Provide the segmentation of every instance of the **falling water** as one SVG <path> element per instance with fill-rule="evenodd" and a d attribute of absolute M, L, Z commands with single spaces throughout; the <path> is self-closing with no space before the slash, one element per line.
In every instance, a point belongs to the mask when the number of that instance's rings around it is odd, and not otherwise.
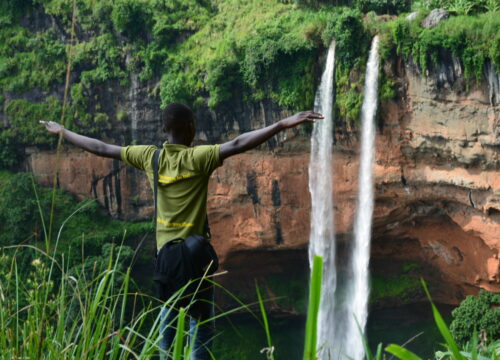
<path fill-rule="evenodd" d="M 374 123 L 378 99 L 378 70 L 379 66 L 378 47 L 378 37 L 374 37 L 371 48 L 367 65 L 365 83 L 365 91 L 362 109 L 361 130 L 361 149 L 359 175 L 357 208 L 354 226 L 354 241 L 350 262 L 352 278 L 347 287 L 347 296 L 345 314 L 346 318 L 344 352 L 355 360 L 361 360 L 364 356 L 364 349 L 356 320 L 364 333 L 368 312 L 369 280 L 368 268 L 370 255 L 371 230 L 374 200 L 373 170 L 375 138 L 375 127 Z"/>
<path fill-rule="evenodd" d="M 138 130 L 137 132 L 139 115 L 138 112 L 138 102 L 139 80 L 137 75 L 135 71 L 131 71 L 130 74 L 131 85 L 129 91 L 128 97 L 130 102 L 129 116 L 131 123 L 131 130 L 132 140 L 137 143 L 138 137 Z M 129 66 L 131 59 L 130 55 L 127 54 L 125 61 L 127 66 Z"/>
<path fill-rule="evenodd" d="M 329 359 L 328 353 L 330 346 L 330 341 L 333 337 L 334 312 L 335 272 L 335 252 L 333 212 L 332 157 L 332 144 L 334 89 L 335 43 L 333 42 L 329 48 L 325 67 L 315 101 L 315 111 L 324 114 L 324 119 L 314 124 L 311 142 L 311 153 L 309 169 L 309 187 L 312 203 L 309 257 L 311 266 L 314 255 L 321 255 L 324 261 L 322 291 L 318 320 L 318 347 L 323 347 L 321 359 Z"/>

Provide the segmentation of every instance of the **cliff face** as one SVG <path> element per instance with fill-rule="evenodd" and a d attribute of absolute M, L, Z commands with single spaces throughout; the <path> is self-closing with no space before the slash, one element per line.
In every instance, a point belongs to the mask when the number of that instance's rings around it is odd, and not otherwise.
<path fill-rule="evenodd" d="M 398 60 L 384 65 L 384 72 L 397 81 L 398 93 L 396 100 L 381 102 L 375 171 L 376 203 L 374 218 L 371 267 L 374 273 L 399 272 L 402 263 L 418 264 L 419 272 L 435 287 L 434 296 L 437 301 L 455 304 L 467 294 L 478 292 L 479 288 L 500 292 L 500 113 L 499 77 L 488 63 L 483 81 L 467 88 L 459 61 L 444 53 L 439 64 L 423 76 L 415 65 Z M 230 270 L 224 283 L 243 284 L 243 279 L 270 273 L 294 273 L 307 267 L 306 254 L 309 232 L 310 200 L 308 185 L 309 141 L 295 130 L 269 141 L 265 148 L 230 158 L 213 175 L 209 191 L 209 217 L 215 244 L 225 269 Z M 152 214 L 151 191 L 144 175 L 116 161 L 101 159 L 73 149 L 66 149 L 61 158 L 59 185 L 82 198 L 95 197 L 114 215 L 129 219 L 146 218 Z M 334 162 L 334 196 L 336 207 L 335 219 L 340 251 L 348 246 L 351 237 L 357 187 L 358 159 L 357 129 L 336 135 Z M 269 101 L 251 105 L 238 104 L 215 113 L 199 112 L 198 139 L 210 142 L 222 141 L 240 132 L 268 124 L 286 115 Z M 130 138 L 140 143 L 161 143 L 157 129 L 159 111 L 156 102 L 142 100 L 148 86 L 137 87 L 120 100 L 129 113 Z M 51 184 L 56 154 L 33 151 L 26 166 L 37 174 L 41 183 Z"/>

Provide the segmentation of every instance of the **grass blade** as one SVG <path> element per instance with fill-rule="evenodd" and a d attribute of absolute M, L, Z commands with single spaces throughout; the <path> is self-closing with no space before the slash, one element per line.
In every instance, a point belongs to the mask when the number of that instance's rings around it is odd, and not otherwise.
<path fill-rule="evenodd" d="M 321 297 L 321 289 L 323 266 L 323 258 L 319 256 L 314 256 L 313 267 L 311 277 L 311 281 L 309 293 L 309 301 L 307 317 L 304 353 L 304 360 L 316 360 L 317 330 L 317 321 Z"/>
<path fill-rule="evenodd" d="M 173 354 L 173 360 L 181 360 L 183 352 L 184 335 L 185 319 L 185 309 L 181 308 L 179 311 L 175 338 Z"/>
<path fill-rule="evenodd" d="M 394 344 L 391 344 L 385 348 L 385 351 L 390 353 L 398 358 L 402 360 L 422 360 L 419 356 L 408 350 L 398 345 Z"/>
<path fill-rule="evenodd" d="M 362 339 L 362 343 L 365 351 L 365 355 L 367 360 L 373 360 L 373 356 L 370 349 L 365 335 L 362 330 L 358 321 L 355 315 L 353 314 L 359 334 L 359 337 L 360 335 Z M 381 345 L 380 343 L 379 346 Z"/>
<path fill-rule="evenodd" d="M 256 289 L 261 313 L 267 340 L 268 349 L 269 349 L 268 355 L 268 359 L 274 360 L 273 348 L 272 343 L 269 326 L 266 312 L 258 284 L 256 282 Z"/>
<path fill-rule="evenodd" d="M 375 360 L 381 360 L 382 358 L 382 343 L 379 343 L 377 347 L 376 355 L 375 356 Z"/>
<path fill-rule="evenodd" d="M 426 292 L 428 298 L 431 303 L 434 319 L 437 326 L 441 334 L 445 340 L 447 344 L 449 349 L 453 354 L 452 358 L 456 360 L 464 360 L 466 359 L 460 352 L 458 347 L 449 330 L 449 329 L 434 303 L 433 302 L 426 284 L 422 278 L 421 282 L 425 292 Z"/>
<path fill-rule="evenodd" d="M 478 338 L 478 334 L 476 329 L 474 329 L 474 331 L 471 343 L 471 360 L 477 360 L 478 358 L 478 342 L 479 342 Z"/>

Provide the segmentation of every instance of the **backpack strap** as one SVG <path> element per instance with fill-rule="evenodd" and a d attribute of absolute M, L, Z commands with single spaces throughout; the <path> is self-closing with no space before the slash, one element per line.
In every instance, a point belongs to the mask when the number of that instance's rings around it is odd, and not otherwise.
<path fill-rule="evenodd" d="M 204 228 L 206 238 L 210 240 L 211 238 L 211 233 L 208 221 L 208 212 L 206 215 L 205 227 Z"/>
<path fill-rule="evenodd" d="M 153 182 L 154 182 L 153 186 L 153 190 L 154 194 L 153 193 L 154 201 L 154 220 L 155 228 L 157 227 L 158 207 L 158 180 L 159 174 L 158 176 L 159 168 L 159 157 L 161 150 L 162 149 L 158 149 L 154 152 L 153 159 L 153 175 L 154 177 Z"/>

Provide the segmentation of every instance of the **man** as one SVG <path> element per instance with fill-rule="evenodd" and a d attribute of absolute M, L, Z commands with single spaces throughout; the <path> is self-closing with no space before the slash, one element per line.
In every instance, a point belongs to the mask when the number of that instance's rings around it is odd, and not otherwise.
<path fill-rule="evenodd" d="M 226 158 L 255 148 L 281 131 L 298 125 L 305 122 L 313 122 L 324 117 L 312 111 L 301 112 L 264 128 L 245 133 L 221 145 L 206 145 L 191 147 L 195 134 L 194 115 L 190 108 L 180 103 L 172 103 L 165 108 L 162 115 L 163 132 L 165 133 L 166 139 L 159 157 L 158 211 L 156 237 L 158 252 L 164 245 L 174 249 L 173 244 L 193 234 L 205 234 L 206 207 L 209 177 L 214 170 L 221 165 Z M 64 138 L 76 146 L 99 156 L 118 159 L 146 173 L 151 180 L 153 177 L 153 167 L 152 160 L 157 147 L 153 145 L 128 146 L 124 147 L 113 145 L 75 133 L 54 122 L 40 121 L 50 133 L 57 135 L 62 134 Z M 196 331 L 194 346 L 193 359 L 210 359 L 209 351 L 214 331 L 213 321 L 209 321 L 213 316 L 213 286 L 211 290 L 200 296 L 201 301 L 197 302 L 190 312 L 190 333 L 192 337 Z M 160 345 L 165 350 L 169 349 L 176 331 L 171 324 L 175 321 L 176 312 L 163 310 L 162 315 L 163 323 L 161 327 L 162 339 Z M 196 327 L 199 321 L 203 322 L 202 326 Z"/>

